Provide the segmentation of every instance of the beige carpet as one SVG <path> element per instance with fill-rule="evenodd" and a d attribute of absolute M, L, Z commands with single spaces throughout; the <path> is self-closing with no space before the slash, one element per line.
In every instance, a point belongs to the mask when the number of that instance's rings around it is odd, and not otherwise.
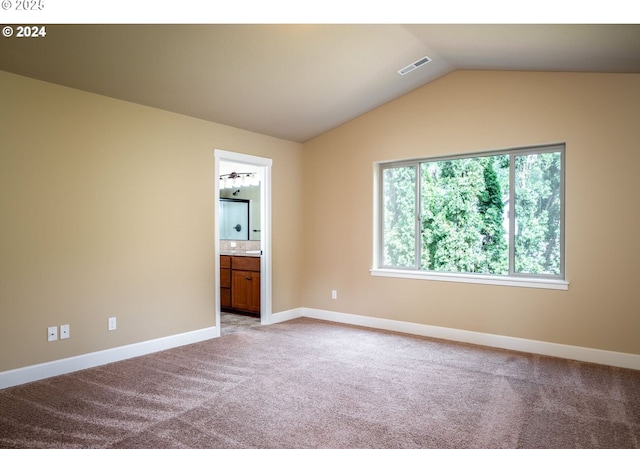
<path fill-rule="evenodd" d="M 213 340 L 0 391 L 0 448 L 293 448 L 424 448 L 451 449 L 532 448 L 567 449 L 601 448 L 612 449 L 640 448 L 640 372 L 440 341 L 306 319 L 300 319 L 229 334 Z"/>

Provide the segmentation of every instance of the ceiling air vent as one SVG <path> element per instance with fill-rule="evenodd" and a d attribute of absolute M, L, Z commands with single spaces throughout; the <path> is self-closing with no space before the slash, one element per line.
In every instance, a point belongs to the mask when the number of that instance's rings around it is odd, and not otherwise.
<path fill-rule="evenodd" d="M 424 57 L 403 68 L 397 71 L 400 75 L 405 75 L 423 65 L 431 61 L 431 59 L 427 56 Z"/>

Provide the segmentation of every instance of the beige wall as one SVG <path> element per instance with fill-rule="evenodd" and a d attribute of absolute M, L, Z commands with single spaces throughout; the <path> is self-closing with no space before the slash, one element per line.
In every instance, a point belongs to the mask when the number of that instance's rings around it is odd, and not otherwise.
<path fill-rule="evenodd" d="M 304 306 L 341 312 L 629 353 L 640 354 L 640 285 L 638 275 L 640 248 L 639 168 L 640 164 L 640 75 L 630 74 L 587 74 L 457 71 L 304 144 L 305 246 Z M 571 286 L 565 291 L 373 277 L 368 273 L 372 263 L 373 165 L 377 161 L 472 152 L 566 141 L 566 274 Z M 331 289 L 338 289 L 338 301 L 331 300 Z"/>
<path fill-rule="evenodd" d="M 214 148 L 253 154 L 273 159 L 273 312 L 300 307 L 300 237 L 290 230 L 301 228 L 301 145 L 278 139 L 0 72 L 0 371 L 209 327 L 215 325 L 214 294 L 214 188 Z M 70 340 L 46 342 L 47 326 L 71 325 Z M 118 331 L 107 332 L 107 317 L 117 316 Z"/>
<path fill-rule="evenodd" d="M 640 285 L 636 280 L 640 250 L 637 169 L 640 164 L 640 76 L 628 75 L 457 71 L 303 145 L 0 72 L 0 339 L 0 371 L 199 329 L 214 325 L 213 242 L 214 148 L 273 158 L 273 312 L 281 312 L 301 306 L 636 354 L 640 354 Z M 372 256 L 373 165 L 376 161 L 497 149 L 555 142 L 567 142 L 566 269 L 570 290 L 560 291 L 372 277 L 369 272 Z M 72 339 L 47 343 L 46 327 L 70 323 Z M 107 316 L 118 316 L 118 331 L 106 331 Z M 330 300 L 331 289 L 338 289 L 339 300 Z"/>

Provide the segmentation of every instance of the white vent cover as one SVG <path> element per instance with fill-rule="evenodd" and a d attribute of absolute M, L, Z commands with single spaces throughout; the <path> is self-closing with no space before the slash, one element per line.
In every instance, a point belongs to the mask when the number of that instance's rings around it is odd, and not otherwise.
<path fill-rule="evenodd" d="M 427 56 L 424 57 L 403 68 L 397 71 L 400 75 L 405 75 L 423 65 L 431 61 L 431 59 Z"/>

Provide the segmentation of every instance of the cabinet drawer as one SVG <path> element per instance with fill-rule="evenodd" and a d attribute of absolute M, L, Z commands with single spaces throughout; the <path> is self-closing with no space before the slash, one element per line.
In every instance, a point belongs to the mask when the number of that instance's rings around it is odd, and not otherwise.
<path fill-rule="evenodd" d="M 231 286 L 231 270 L 227 268 L 221 268 L 220 271 L 220 287 L 225 288 L 230 288 Z"/>
<path fill-rule="evenodd" d="M 228 288 L 221 288 L 220 291 L 220 303 L 221 307 L 231 308 L 231 290 Z"/>
<path fill-rule="evenodd" d="M 220 258 L 220 268 L 231 268 L 231 256 L 223 255 L 221 255 Z"/>
<path fill-rule="evenodd" d="M 250 257 L 232 256 L 232 270 L 260 271 L 260 257 Z"/>

